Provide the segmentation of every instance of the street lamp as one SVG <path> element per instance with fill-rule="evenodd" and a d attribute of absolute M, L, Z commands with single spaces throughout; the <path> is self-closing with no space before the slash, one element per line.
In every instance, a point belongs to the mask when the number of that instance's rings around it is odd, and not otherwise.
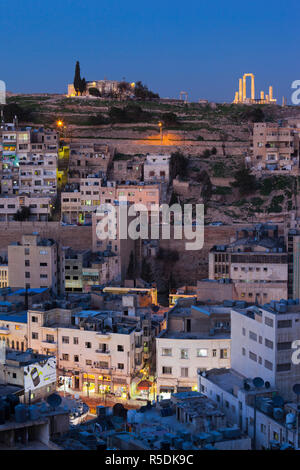
<path fill-rule="evenodd" d="M 161 146 L 163 143 L 163 124 L 160 120 L 158 123 L 158 124 L 160 131 Z"/>

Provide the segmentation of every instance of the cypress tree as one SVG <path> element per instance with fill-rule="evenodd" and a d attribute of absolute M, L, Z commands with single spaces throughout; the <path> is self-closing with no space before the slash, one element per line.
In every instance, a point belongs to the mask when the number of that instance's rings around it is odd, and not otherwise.
<path fill-rule="evenodd" d="M 76 62 L 75 71 L 74 80 L 73 82 L 75 91 L 77 95 L 79 94 L 81 86 L 81 82 L 82 82 L 80 74 L 80 66 L 79 61 Z"/>

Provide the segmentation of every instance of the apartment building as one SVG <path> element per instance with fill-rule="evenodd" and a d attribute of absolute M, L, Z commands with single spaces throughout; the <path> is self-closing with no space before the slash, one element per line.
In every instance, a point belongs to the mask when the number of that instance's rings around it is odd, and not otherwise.
<path fill-rule="evenodd" d="M 230 309 L 219 306 L 184 306 L 184 301 L 180 300 L 167 314 L 167 328 L 159 334 L 156 340 L 156 361 L 157 383 L 157 393 L 167 399 L 172 393 L 186 391 L 197 390 L 198 370 L 203 371 L 215 368 L 230 367 Z"/>
<path fill-rule="evenodd" d="M 50 196 L 41 196 L 37 195 L 33 196 L 23 195 L 0 195 L 0 222 L 6 222 L 13 221 L 15 214 L 22 210 L 22 208 L 29 208 L 30 212 L 29 211 L 28 221 L 47 221 L 51 218 L 55 205 L 54 198 Z"/>
<path fill-rule="evenodd" d="M 298 172 L 299 166 L 299 129 L 282 125 L 271 123 L 254 123 L 253 134 L 253 145 L 251 159 L 251 164 L 254 170 L 263 171 L 288 172 Z"/>
<path fill-rule="evenodd" d="M 108 170 L 111 166 L 115 150 L 107 144 L 86 141 L 84 142 L 80 142 L 71 142 L 69 145 L 69 159 L 68 163 L 69 167 L 69 172 L 68 179 L 70 183 L 79 183 L 81 178 L 85 178 L 89 175 L 99 174 L 102 178 L 106 178 Z"/>
<path fill-rule="evenodd" d="M 300 365 L 295 363 L 292 359 L 293 351 L 293 341 L 299 341 L 300 336 L 300 308 L 296 301 L 271 302 L 269 305 L 248 307 L 244 309 L 232 308 L 231 317 L 231 368 L 243 376 L 246 372 L 248 377 L 261 377 L 280 392 L 285 400 L 292 400 L 296 398 L 292 388 L 295 383 L 300 383 Z"/>
<path fill-rule="evenodd" d="M 255 387 L 252 378 L 245 378 L 231 369 L 214 369 L 205 374 L 199 374 L 198 379 L 198 390 L 213 401 L 224 414 L 230 425 L 237 425 L 241 431 L 247 434 L 251 439 L 251 449 L 260 450 L 284 450 L 299 449 L 299 429 L 297 421 L 298 407 L 297 403 L 289 403 L 283 404 L 278 394 L 277 390 L 269 386 L 267 382 L 260 388 Z"/>
<path fill-rule="evenodd" d="M 9 264 L 0 264 L 0 288 L 4 288 L 9 286 L 8 265 Z"/>
<path fill-rule="evenodd" d="M 58 285 L 57 244 L 51 239 L 42 239 L 37 233 L 29 235 L 23 235 L 21 242 L 12 243 L 8 247 L 9 286 L 12 288 L 51 288 L 54 293 L 57 293 Z"/>
<path fill-rule="evenodd" d="M 57 308 L 48 311 L 32 310 L 28 311 L 28 337 L 29 347 L 39 353 L 54 354 L 57 358 L 58 374 L 62 379 L 66 377 L 71 379 L 71 389 L 84 391 L 90 394 L 95 394 L 112 392 L 119 396 L 126 397 L 130 390 L 131 381 L 135 374 L 143 367 L 143 331 L 141 327 L 139 318 L 124 316 L 121 311 L 78 310 L 74 311 Z"/>
<path fill-rule="evenodd" d="M 11 350 L 24 351 L 28 348 L 27 335 L 27 312 L 23 311 L 0 313 L 0 341 L 5 342 L 7 350 Z M 8 301 L 2 301 L 3 303 Z"/>
<path fill-rule="evenodd" d="M 57 192 L 57 186 L 56 179 L 59 139 L 58 133 L 51 129 L 26 127 L 22 128 L 15 124 L 3 124 L 0 130 L 1 146 L 1 159 L 2 163 L 1 174 L 1 193 L 6 195 L 21 194 L 26 194 L 30 196 L 37 194 L 42 195 L 50 195 L 55 196 Z"/>
<path fill-rule="evenodd" d="M 25 402 L 34 401 L 45 398 L 56 390 L 56 359 L 54 356 L 42 355 L 33 353 L 30 349 L 26 351 L 7 351 L 6 353 L 4 362 L 0 364 L 0 383 L 7 383 L 14 386 L 20 386 L 24 391 L 24 398 Z"/>
<path fill-rule="evenodd" d="M 93 253 L 89 250 L 76 251 L 67 247 L 65 250 L 65 265 L 64 269 L 65 275 L 65 292 L 87 292 L 91 290 L 92 286 L 97 286 L 105 284 L 114 280 L 117 281 L 121 281 L 121 269 L 119 256 L 109 250 L 102 252 Z"/>
<path fill-rule="evenodd" d="M 143 172 L 144 158 L 139 156 L 140 157 L 133 157 L 133 158 L 129 155 L 118 157 L 116 154 L 113 161 L 113 180 L 119 183 L 134 182 L 138 183 L 143 181 Z"/>
<path fill-rule="evenodd" d="M 224 280 L 225 283 L 232 283 L 233 300 L 245 300 L 251 302 L 265 303 L 274 300 L 287 299 L 288 261 L 286 248 L 283 237 L 278 237 L 278 227 L 274 225 L 258 224 L 251 227 L 245 228 L 237 231 L 235 241 L 228 245 L 215 245 L 211 250 L 209 254 L 209 280 Z"/>
<path fill-rule="evenodd" d="M 149 154 L 146 158 L 144 165 L 144 181 L 159 182 L 169 182 L 170 178 L 170 163 L 171 155 L 163 155 Z"/>

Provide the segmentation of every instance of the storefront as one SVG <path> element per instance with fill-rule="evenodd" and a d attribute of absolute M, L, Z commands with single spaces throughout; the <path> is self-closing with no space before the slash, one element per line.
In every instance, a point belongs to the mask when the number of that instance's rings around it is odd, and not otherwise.
<path fill-rule="evenodd" d="M 98 394 L 102 394 L 101 395 L 110 393 L 111 391 L 111 376 L 107 376 L 103 375 L 105 376 L 98 376 Z"/>
<path fill-rule="evenodd" d="M 175 392 L 175 387 L 167 386 L 163 386 L 161 387 L 160 388 L 159 395 L 161 399 L 170 399 L 172 394 Z"/>
<path fill-rule="evenodd" d="M 82 391 L 88 395 L 88 396 L 91 394 L 95 394 L 96 390 L 95 389 L 95 376 L 91 374 L 83 374 L 83 378 Z"/>

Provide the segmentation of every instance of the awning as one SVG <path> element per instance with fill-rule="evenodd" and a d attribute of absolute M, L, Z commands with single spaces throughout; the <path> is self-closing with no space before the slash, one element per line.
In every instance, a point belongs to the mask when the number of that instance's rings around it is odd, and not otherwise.
<path fill-rule="evenodd" d="M 147 390 L 151 388 L 152 386 L 152 382 L 151 382 L 147 380 L 142 380 L 137 386 L 138 389 L 141 390 Z"/>

